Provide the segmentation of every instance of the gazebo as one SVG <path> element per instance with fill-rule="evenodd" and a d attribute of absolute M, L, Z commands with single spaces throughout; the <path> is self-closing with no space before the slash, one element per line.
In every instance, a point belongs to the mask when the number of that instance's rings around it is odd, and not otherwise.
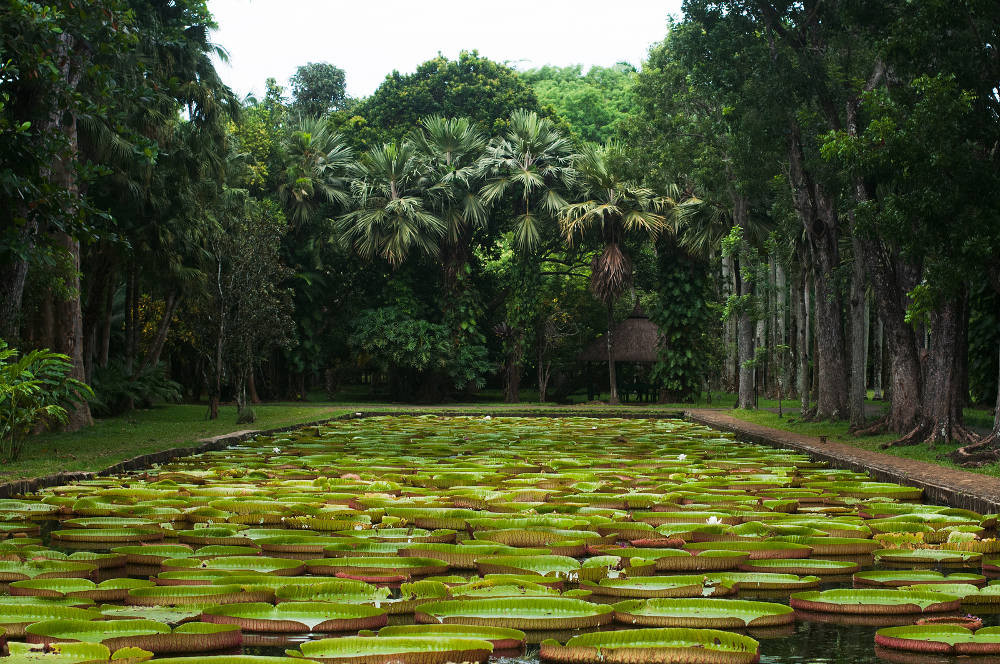
<path fill-rule="evenodd" d="M 654 401 L 657 397 L 655 388 L 648 383 L 648 368 L 656 362 L 661 338 L 657 327 L 648 317 L 637 304 L 630 316 L 617 325 L 612 332 L 614 362 L 615 360 L 618 392 L 622 401 L 628 401 L 633 394 L 638 401 Z M 588 363 L 601 363 L 606 367 L 608 362 L 607 335 L 601 335 L 585 348 L 577 357 L 578 361 Z M 633 364 L 636 369 L 631 376 L 617 370 L 619 364 Z M 588 394 L 591 398 L 595 393 L 599 394 L 602 390 L 591 379 L 588 383 Z M 605 372 L 605 386 L 608 377 Z"/>

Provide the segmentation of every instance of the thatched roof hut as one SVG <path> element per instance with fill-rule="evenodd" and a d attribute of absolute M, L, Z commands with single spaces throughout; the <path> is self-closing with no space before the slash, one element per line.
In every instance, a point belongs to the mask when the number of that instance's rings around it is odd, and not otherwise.
<path fill-rule="evenodd" d="M 626 362 L 650 364 L 657 362 L 660 336 L 657 327 L 642 311 L 638 304 L 633 313 L 613 330 L 614 358 L 616 362 Z M 608 362 L 606 335 L 601 335 L 581 352 L 576 359 L 582 362 Z"/>

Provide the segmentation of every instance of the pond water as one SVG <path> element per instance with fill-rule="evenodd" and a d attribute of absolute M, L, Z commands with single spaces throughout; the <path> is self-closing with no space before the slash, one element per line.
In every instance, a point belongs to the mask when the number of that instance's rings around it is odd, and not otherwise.
<path fill-rule="evenodd" d="M 891 580 L 876 575 L 869 583 L 921 583 L 934 580 L 925 571 L 958 574 L 976 586 L 949 587 L 921 606 L 949 607 L 932 615 L 975 614 L 995 626 L 1000 593 L 984 590 L 983 565 L 995 551 L 995 517 L 919 503 L 919 491 L 877 482 L 853 472 L 830 469 L 797 453 L 737 442 L 727 435 L 680 420 L 423 417 L 356 418 L 258 440 L 133 474 L 49 489 L 36 496 L 0 501 L 0 531 L 12 535 L 0 544 L 0 580 L 14 583 L 5 590 L 41 604 L 44 597 L 97 598 L 77 619 L 123 618 L 128 613 L 173 625 L 194 619 L 236 622 L 266 617 L 260 606 L 244 615 L 227 602 L 330 601 L 375 607 L 388 625 L 412 625 L 418 620 L 461 622 L 477 602 L 508 602 L 510 596 L 555 603 L 548 615 L 562 616 L 574 596 L 579 616 L 593 611 L 609 617 L 598 627 L 526 629 L 528 644 L 522 652 L 492 658 L 505 664 L 538 662 L 540 640 L 628 628 L 601 607 L 635 598 L 666 597 L 669 620 L 679 621 L 743 598 L 788 607 L 791 594 L 855 586 L 853 574 L 884 570 L 904 573 Z M 732 631 L 758 640 L 761 662 L 957 661 L 875 649 L 874 636 L 880 626 L 915 624 L 921 613 L 899 613 L 909 590 L 890 590 L 903 598 L 875 615 L 832 611 L 842 604 L 787 615 L 786 625 Z M 256 632 L 244 622 L 242 654 L 280 656 L 306 642 L 358 633 Z M 33 640 L 67 637 L 75 627 L 44 622 Z M 17 624 L 14 598 L 0 597 L 0 623 Z M 670 609 L 671 598 L 704 598 L 705 609 Z M 486 613 L 499 624 L 524 617 L 493 605 Z M 98 588 L 84 587 L 70 577 L 111 582 Z M 170 593 L 199 592 L 202 600 L 180 600 Z M 205 652 L 225 645 L 213 631 Z M 174 656 L 175 643 L 156 656 Z M 10 641 L 25 640 L 13 626 Z M 437 604 L 458 597 L 461 605 Z M 766 581 L 785 587 L 761 589 Z"/>

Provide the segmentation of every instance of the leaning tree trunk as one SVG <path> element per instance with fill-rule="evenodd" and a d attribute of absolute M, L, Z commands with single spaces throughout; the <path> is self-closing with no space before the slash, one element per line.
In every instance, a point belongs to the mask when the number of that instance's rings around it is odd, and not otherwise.
<path fill-rule="evenodd" d="M 159 362 L 162 351 L 168 336 L 170 327 L 181 298 L 178 294 L 171 292 L 166 298 L 164 306 L 164 312 L 158 327 L 156 335 L 150 348 L 144 358 L 139 370 L 141 372 L 149 367 L 156 367 Z"/>

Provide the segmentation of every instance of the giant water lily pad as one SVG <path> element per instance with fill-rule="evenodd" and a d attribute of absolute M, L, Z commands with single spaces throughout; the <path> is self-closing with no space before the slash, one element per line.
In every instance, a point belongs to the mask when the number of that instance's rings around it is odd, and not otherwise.
<path fill-rule="evenodd" d="M 338 579 L 334 581 L 284 586 L 275 591 L 276 598 L 279 602 L 288 601 L 325 601 L 355 603 L 366 603 L 387 600 L 391 591 L 387 588 L 380 588 L 362 581 L 351 579 Z"/>
<path fill-rule="evenodd" d="M 594 627 L 610 623 L 613 618 L 613 611 L 610 606 L 594 604 L 583 600 L 568 598 L 498 598 L 426 603 L 417 609 L 415 618 L 418 623 L 451 623 L 503 627 L 524 630 L 555 630 Z"/>
<path fill-rule="evenodd" d="M 851 574 L 859 568 L 859 563 L 848 561 L 813 559 L 764 559 L 762 560 L 752 560 L 740 565 L 740 570 L 748 572 L 781 573 L 808 576 L 825 576 Z"/>
<path fill-rule="evenodd" d="M 282 576 L 292 576 L 303 573 L 306 565 L 299 561 L 282 558 L 243 555 L 235 556 L 224 556 L 201 559 L 190 557 L 164 560 L 161 564 L 164 570 L 188 570 L 192 569 L 221 570 L 229 572 L 256 572 Z"/>
<path fill-rule="evenodd" d="M 52 560 L 24 561 L 26 562 L 0 560 L 0 582 L 7 582 L 38 578 L 84 578 L 90 576 L 98 567 L 94 564 L 83 562 Z"/>
<path fill-rule="evenodd" d="M 516 574 L 528 572 L 545 576 L 553 576 L 558 578 L 575 579 L 579 576 L 580 563 L 572 557 L 557 555 L 536 555 L 534 556 L 485 556 L 476 560 L 476 564 L 481 574 L 500 573 L 509 573 Z"/>
<path fill-rule="evenodd" d="M 136 648 L 122 648 L 113 652 L 106 645 L 95 643 L 71 642 L 73 643 L 57 643 L 45 648 L 42 644 L 9 643 L 10 654 L 2 659 L 7 664 L 105 664 L 110 661 L 120 664 L 138 664 L 153 657 L 154 653 Z"/>
<path fill-rule="evenodd" d="M 680 598 L 669 599 L 630 600 L 613 605 L 616 621 L 622 624 L 649 627 L 680 627 L 725 629 L 753 627 L 758 628 L 786 625 L 794 622 L 794 609 L 777 603 L 732 599 L 714 599 Z"/>
<path fill-rule="evenodd" d="M 422 624 L 420 625 L 401 625 L 385 627 L 378 631 L 378 637 L 403 636 L 438 639 L 447 638 L 468 638 L 485 640 L 491 642 L 495 650 L 511 650 L 525 646 L 526 635 L 523 631 L 509 628 L 453 624 Z"/>
<path fill-rule="evenodd" d="M 1000 627 L 987 627 L 974 631 L 955 625 L 914 625 L 884 628 L 877 631 L 874 642 L 881 647 L 913 652 L 946 655 L 993 655 L 1000 654 Z"/>
<path fill-rule="evenodd" d="M 486 662 L 493 651 L 493 645 L 487 640 L 456 637 L 424 637 L 402 636 L 369 637 L 349 636 L 332 639 L 324 639 L 303 643 L 298 651 L 287 651 L 290 655 L 303 657 L 321 662 L 330 662 L 340 664 L 443 664 L 449 662 Z"/>
<path fill-rule="evenodd" d="M 140 588 L 129 591 L 126 600 L 126 604 L 152 606 L 174 606 L 190 604 L 203 604 L 212 603 L 219 604 L 244 603 L 258 601 L 270 601 L 274 595 L 274 591 L 264 590 L 245 591 L 242 586 L 231 585 L 195 586 L 160 586 L 149 588 Z"/>
<path fill-rule="evenodd" d="M 985 576 L 971 573 L 954 573 L 946 575 L 936 570 L 877 570 L 858 572 L 853 575 L 854 586 L 896 587 L 923 584 L 970 584 L 978 586 L 986 585 L 987 580 Z"/>
<path fill-rule="evenodd" d="M 632 578 L 604 579 L 598 582 L 583 581 L 579 584 L 581 588 L 592 591 L 596 595 L 637 598 L 715 597 L 729 595 L 735 592 L 734 583 L 721 579 L 711 580 L 703 576 L 648 576 Z"/>
<path fill-rule="evenodd" d="M 961 604 L 960 598 L 956 596 L 926 591 L 905 591 L 893 589 L 834 589 L 830 590 L 798 593 L 791 595 L 790 602 L 793 608 L 807 611 L 860 614 L 907 614 L 929 612 L 957 611 Z"/>
<path fill-rule="evenodd" d="M 145 588 L 154 587 L 154 583 L 147 580 L 124 578 L 111 579 L 98 583 L 85 579 L 33 579 L 11 583 L 10 592 L 13 596 L 25 595 L 58 598 L 64 597 L 79 598 L 85 598 L 97 601 L 117 601 L 124 600 L 130 590 L 138 588 Z"/>
<path fill-rule="evenodd" d="M 874 552 L 876 562 L 912 564 L 916 563 L 948 565 L 965 565 L 979 562 L 982 558 L 982 554 L 975 552 L 967 552 L 933 549 L 881 549 Z"/>
<path fill-rule="evenodd" d="M 231 625 L 219 625 L 203 623 L 185 623 L 172 630 L 169 625 L 148 619 L 128 619 L 105 621 L 58 619 L 35 623 L 25 628 L 27 640 L 33 643 L 48 643 L 68 641 L 78 641 L 104 644 L 110 648 L 137 647 L 157 653 L 200 652 L 233 648 L 242 644 L 242 636 L 238 627 Z"/>
<path fill-rule="evenodd" d="M 540 654 L 542 660 L 572 664 L 633 664 L 640 662 L 651 664 L 689 663 L 718 664 L 750 664 L 758 659 L 759 643 L 750 637 L 717 630 L 703 629 L 663 628 L 659 629 L 641 629 L 591 633 L 572 637 L 564 646 L 553 640 L 542 642 Z"/>
<path fill-rule="evenodd" d="M 25 628 L 29 625 L 39 622 L 64 619 L 89 621 L 97 618 L 101 615 L 95 610 L 64 606 L 29 604 L 18 605 L 0 605 L 0 628 L 5 629 L 7 637 L 22 638 L 25 634 Z"/>
<path fill-rule="evenodd" d="M 339 604 L 327 602 L 283 602 L 275 606 L 267 603 L 230 604 L 206 609 L 201 620 L 214 623 L 238 625 L 244 630 L 274 632 L 306 632 L 310 631 L 329 632 L 352 631 L 377 628 L 387 624 L 386 610 L 358 604 Z"/>
<path fill-rule="evenodd" d="M 436 559 L 413 557 L 350 557 L 348 558 L 333 558 L 307 561 L 306 566 L 310 574 L 340 576 L 376 582 L 383 581 L 403 581 L 415 576 L 425 576 L 443 574 L 448 571 L 448 564 Z"/>

